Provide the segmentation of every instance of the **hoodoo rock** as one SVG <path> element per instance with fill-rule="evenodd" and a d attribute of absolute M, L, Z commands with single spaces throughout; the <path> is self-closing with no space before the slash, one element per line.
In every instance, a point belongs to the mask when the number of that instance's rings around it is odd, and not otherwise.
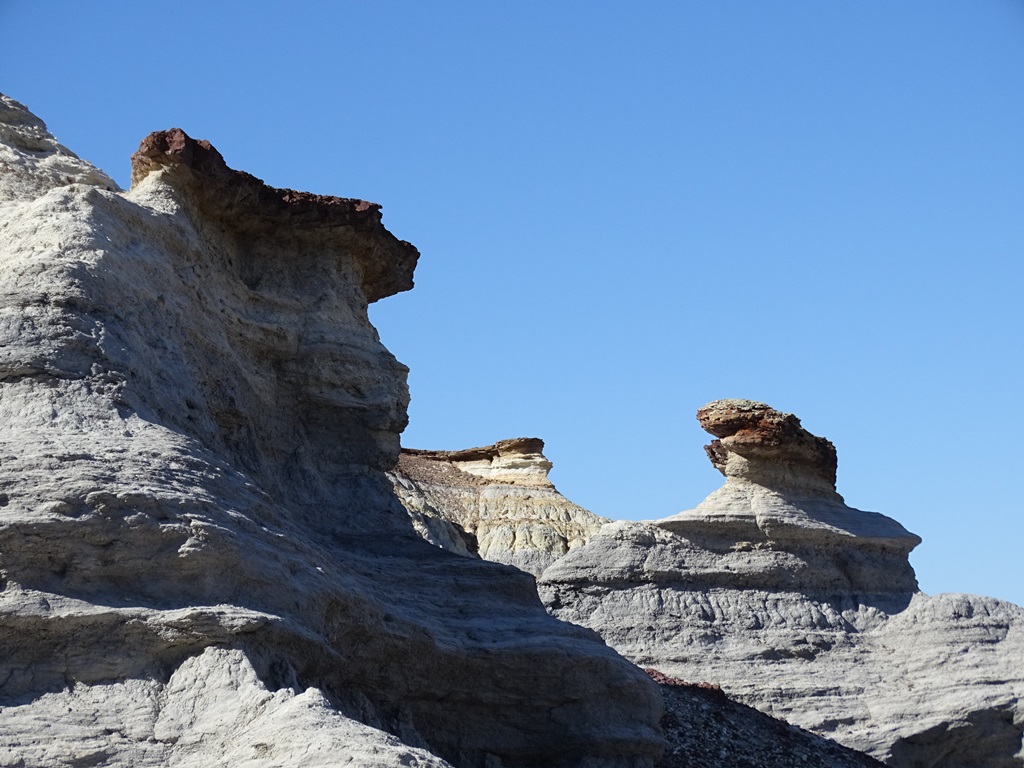
<path fill-rule="evenodd" d="M 408 398 L 405 368 L 381 344 L 367 317 L 367 303 L 410 287 L 417 251 L 384 230 L 375 204 L 278 190 L 228 168 L 217 150 L 176 130 L 151 135 L 135 155 L 132 190 L 122 193 L 103 174 L 64 150 L 22 106 L 5 98 L 0 109 L 0 611 L 0 764 L 14 766 L 489 766 L 650 766 L 665 745 L 658 727 L 663 705 L 655 683 L 589 632 L 546 615 L 531 577 L 513 568 L 452 554 L 422 541 L 384 472 L 396 465 Z"/>
<path fill-rule="evenodd" d="M 539 579 L 540 591 L 553 615 L 593 628 L 629 659 L 679 678 L 712 681 L 737 700 L 902 768 L 1024 765 L 1024 609 L 998 600 L 958 594 L 929 597 L 919 591 L 907 554 L 921 540 L 889 517 L 848 507 L 835 490 L 836 453 L 831 443 L 804 430 L 796 417 L 747 400 L 722 400 L 699 410 L 700 424 L 716 438 L 707 448 L 710 460 L 726 477 L 725 485 L 693 510 L 648 523 L 615 522 L 550 566 Z"/>
<path fill-rule="evenodd" d="M 836 450 L 830 441 L 807 432 L 794 415 L 779 412 L 762 403 L 733 399 L 716 401 L 700 409 L 696 414 L 701 427 L 717 438 L 704 448 L 713 465 L 727 477 L 744 478 L 765 487 L 791 491 L 805 488 L 826 497 L 835 493 L 837 462 Z"/>

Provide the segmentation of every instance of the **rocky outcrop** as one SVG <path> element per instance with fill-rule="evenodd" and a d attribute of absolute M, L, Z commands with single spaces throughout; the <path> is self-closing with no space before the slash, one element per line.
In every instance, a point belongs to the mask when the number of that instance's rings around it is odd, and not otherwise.
<path fill-rule="evenodd" d="M 727 481 L 695 509 L 652 523 L 616 522 L 551 565 L 538 580 L 541 593 L 553 615 L 593 628 L 629 659 L 679 678 L 712 681 L 741 702 L 902 768 L 1024 765 L 1024 609 L 990 598 L 962 595 L 926 596 L 919 592 L 907 555 L 920 540 L 889 517 L 848 507 L 834 489 L 836 455 L 832 444 L 805 431 L 796 418 L 749 400 L 722 400 L 704 407 L 698 414 L 702 426 L 717 438 L 706 450 Z"/>
<path fill-rule="evenodd" d="M 445 552 L 419 538 L 384 472 L 396 463 L 407 404 L 406 370 L 381 344 L 367 317 L 367 302 L 410 287 L 416 250 L 387 233 L 374 204 L 276 190 L 228 168 L 214 149 L 175 130 L 149 136 L 136 155 L 133 189 L 122 194 L 100 173 L 64 151 L 22 106 L 4 99 L 0 237 L 0 756 L 3 765 L 206 766 L 215 765 L 506 766 L 646 766 L 659 754 L 661 701 L 655 684 L 585 630 L 547 617 L 529 576 L 510 568 Z"/>
<path fill-rule="evenodd" d="M 250 174 L 228 168 L 221 154 L 208 141 L 194 140 L 178 128 L 149 134 L 132 157 L 132 186 L 137 187 L 152 173 L 161 171 L 174 176 L 180 194 L 187 195 L 190 203 L 204 220 L 217 222 L 241 235 L 247 247 L 238 254 L 242 259 L 237 270 L 248 288 L 257 289 L 262 281 L 275 279 L 274 262 L 280 252 L 268 253 L 252 247 L 267 237 L 277 247 L 282 229 L 292 238 L 291 248 L 344 250 L 355 263 L 359 283 L 366 301 L 373 302 L 413 287 L 413 274 L 419 254 L 410 243 L 398 240 L 381 225 L 381 205 L 361 200 L 320 195 L 288 189 L 271 188 Z"/>
<path fill-rule="evenodd" d="M 534 437 L 499 441 L 494 445 L 457 451 L 402 450 L 397 468 L 391 474 L 394 486 L 418 531 L 427 541 L 457 553 L 509 564 L 535 575 L 575 547 L 585 544 L 607 521 L 572 503 L 558 492 L 547 477 L 552 465 L 543 455 L 543 441 Z"/>

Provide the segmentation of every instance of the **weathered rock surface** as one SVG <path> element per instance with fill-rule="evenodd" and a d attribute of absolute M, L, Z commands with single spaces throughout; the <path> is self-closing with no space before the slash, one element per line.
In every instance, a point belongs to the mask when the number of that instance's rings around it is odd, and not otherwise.
<path fill-rule="evenodd" d="M 463 555 L 474 555 L 515 566 L 535 575 L 573 548 L 585 544 L 607 521 L 572 503 L 558 492 L 547 477 L 552 464 L 543 455 L 543 441 L 536 438 L 515 438 L 489 446 L 458 451 L 436 451 L 403 449 L 397 467 L 391 474 L 395 489 L 421 535 L 432 543 Z"/>
<path fill-rule="evenodd" d="M 717 438 L 706 450 L 727 481 L 695 509 L 653 523 L 615 522 L 550 566 L 539 579 L 540 591 L 553 615 L 593 628 L 626 657 L 678 678 L 716 682 L 731 696 L 762 711 L 903 768 L 1024 765 L 1024 608 L 989 598 L 952 594 L 929 597 L 919 592 L 907 555 L 920 540 L 889 517 L 849 508 L 835 491 L 835 452 L 832 444 L 805 431 L 796 418 L 751 401 L 727 400 L 710 404 L 698 413 L 703 426 Z"/>
<path fill-rule="evenodd" d="M 373 204 L 276 190 L 229 169 L 214 149 L 175 130 L 152 135 L 136 155 L 133 188 L 121 194 L 102 174 L 66 152 L 22 106 L 4 100 L 0 221 L 0 766 L 268 766 L 352 764 L 362 766 L 645 766 L 659 754 L 661 701 L 655 684 L 586 631 L 546 616 L 529 576 L 504 566 L 453 555 L 421 541 L 383 472 L 396 463 L 407 404 L 406 370 L 381 344 L 366 315 L 367 302 L 410 287 L 416 250 L 387 233 Z"/>

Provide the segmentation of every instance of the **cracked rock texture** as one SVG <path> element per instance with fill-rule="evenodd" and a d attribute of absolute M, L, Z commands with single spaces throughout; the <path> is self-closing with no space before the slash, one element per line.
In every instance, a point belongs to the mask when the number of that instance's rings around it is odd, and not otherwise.
<path fill-rule="evenodd" d="M 805 431 L 796 417 L 744 399 L 711 402 L 697 414 L 703 427 L 716 437 L 706 451 L 727 482 L 695 509 L 653 522 L 614 522 L 549 566 L 538 580 L 541 593 L 553 615 L 593 628 L 628 659 L 676 677 L 714 682 L 739 701 L 902 768 L 1019 767 L 1024 764 L 1024 609 L 995 599 L 958 594 L 927 596 L 920 592 L 907 555 L 920 540 L 889 517 L 848 507 L 835 489 L 836 454 L 832 444 Z"/>
<path fill-rule="evenodd" d="M 432 543 L 463 555 L 474 555 L 515 566 L 537 576 L 549 565 L 572 549 L 585 543 L 608 521 L 572 503 L 558 492 L 547 477 L 552 464 L 543 455 L 543 441 L 536 438 L 518 438 L 499 442 L 494 445 L 457 451 L 435 451 L 403 449 L 397 467 L 391 474 L 395 489 L 423 537 Z"/>
<path fill-rule="evenodd" d="M 384 230 L 375 204 L 274 189 L 227 167 L 218 151 L 176 129 L 149 136 L 134 157 L 133 189 L 120 193 L 108 178 L 61 147 L 20 104 L 5 98 L 0 109 L 0 694 L 0 766 L 593 766 L 649 766 L 662 750 L 660 694 L 652 680 L 600 642 L 594 633 L 547 616 L 529 576 L 512 568 L 452 554 L 422 541 L 384 472 L 396 464 L 407 405 L 406 369 L 382 346 L 366 315 L 367 303 L 410 287 L 417 251 Z"/>

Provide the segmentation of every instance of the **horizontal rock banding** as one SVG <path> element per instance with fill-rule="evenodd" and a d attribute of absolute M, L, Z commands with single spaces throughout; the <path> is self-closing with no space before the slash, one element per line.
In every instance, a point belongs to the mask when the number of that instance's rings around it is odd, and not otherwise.
<path fill-rule="evenodd" d="M 547 477 L 552 464 L 543 454 L 544 443 L 541 439 L 524 437 L 499 441 L 491 445 L 455 451 L 402 449 L 398 465 L 392 474 L 395 487 L 420 532 L 428 541 L 461 554 L 479 556 L 518 567 L 538 576 L 548 565 L 571 549 L 585 543 L 607 521 L 574 504 L 560 494 Z"/>

